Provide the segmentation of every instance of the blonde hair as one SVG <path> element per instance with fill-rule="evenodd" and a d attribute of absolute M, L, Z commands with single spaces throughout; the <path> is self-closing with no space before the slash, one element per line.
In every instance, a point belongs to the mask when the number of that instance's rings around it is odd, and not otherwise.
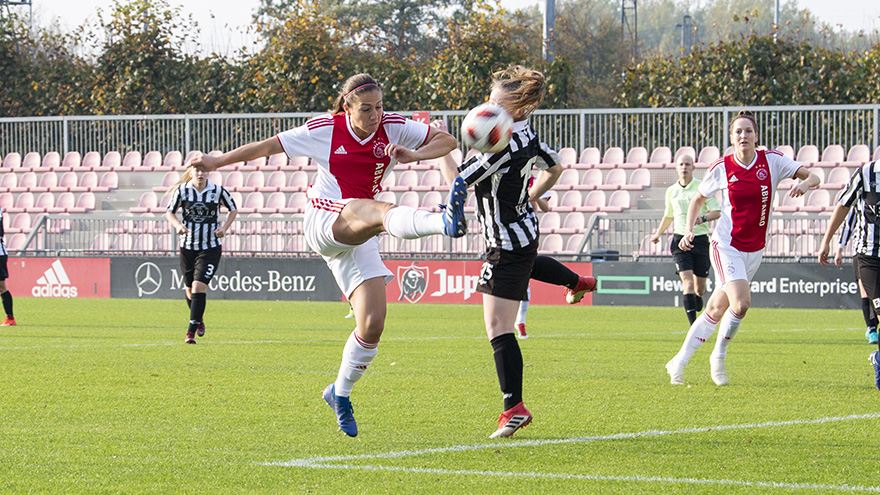
<path fill-rule="evenodd" d="M 193 179 L 193 168 L 190 164 L 186 169 L 177 181 L 176 183 L 169 187 L 165 194 L 170 194 L 182 184 L 186 183 Z"/>
<path fill-rule="evenodd" d="M 365 73 L 361 73 L 348 78 L 340 89 L 339 95 L 335 101 L 333 108 L 329 111 L 335 114 L 343 111 L 343 104 L 351 105 L 356 96 L 371 91 L 381 91 L 377 81 L 371 76 Z"/>
<path fill-rule="evenodd" d="M 504 70 L 493 73 L 492 90 L 498 89 L 504 93 L 498 102 L 513 115 L 521 112 L 521 119 L 525 119 L 538 108 L 543 101 L 546 93 L 546 84 L 544 75 L 540 71 L 529 69 L 519 65 L 514 65 Z"/>

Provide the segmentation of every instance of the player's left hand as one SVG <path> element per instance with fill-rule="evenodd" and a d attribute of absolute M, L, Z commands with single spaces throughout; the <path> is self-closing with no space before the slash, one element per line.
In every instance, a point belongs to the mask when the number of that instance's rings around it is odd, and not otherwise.
<path fill-rule="evenodd" d="M 793 186 L 789 192 L 789 196 L 794 197 L 799 197 L 804 195 L 809 189 L 806 181 L 801 180 L 794 186 Z"/>
<path fill-rule="evenodd" d="M 438 119 L 433 121 L 432 121 L 429 125 L 438 129 L 445 132 L 448 132 L 448 127 L 444 119 Z"/>
<path fill-rule="evenodd" d="M 226 231 L 222 228 L 217 228 L 219 229 L 215 229 L 214 234 L 217 238 L 223 238 L 225 235 Z"/>
<path fill-rule="evenodd" d="M 823 243 L 818 254 L 818 259 L 819 263 L 825 266 L 829 264 L 828 256 L 829 252 L 829 247 L 827 244 Z"/>
<path fill-rule="evenodd" d="M 408 163 L 418 161 L 414 150 L 408 148 L 394 143 L 386 145 L 385 150 L 385 154 L 395 159 L 401 163 Z"/>
<path fill-rule="evenodd" d="M 679 244 L 679 248 L 683 251 L 689 251 L 693 246 L 694 233 L 686 233 L 681 239 Z"/>

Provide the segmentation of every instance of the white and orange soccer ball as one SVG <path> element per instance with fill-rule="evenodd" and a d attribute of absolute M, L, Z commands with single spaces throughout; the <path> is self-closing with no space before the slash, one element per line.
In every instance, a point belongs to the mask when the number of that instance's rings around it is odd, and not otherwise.
<path fill-rule="evenodd" d="M 485 153 L 493 153 L 503 150 L 508 144 L 512 134 L 513 120 L 507 111 L 498 104 L 486 102 L 472 109 L 462 121 L 461 134 L 463 142 L 469 147 Z"/>

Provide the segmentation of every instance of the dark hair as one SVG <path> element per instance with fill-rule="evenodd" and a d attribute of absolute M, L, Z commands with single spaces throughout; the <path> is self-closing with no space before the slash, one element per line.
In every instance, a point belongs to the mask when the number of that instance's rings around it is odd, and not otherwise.
<path fill-rule="evenodd" d="M 751 111 L 747 110 L 741 110 L 734 119 L 731 120 L 729 126 L 729 132 L 733 132 L 733 126 L 736 120 L 743 118 L 748 119 L 752 124 L 755 131 L 756 135 L 758 134 L 758 126 L 754 115 Z"/>
<path fill-rule="evenodd" d="M 377 81 L 371 76 L 365 73 L 361 73 L 348 78 L 341 88 L 338 96 L 330 113 L 339 113 L 343 111 L 343 104 L 346 103 L 350 105 L 354 97 L 369 91 L 381 91 Z"/>
<path fill-rule="evenodd" d="M 527 117 L 539 107 L 543 100 L 546 92 L 546 84 L 544 75 L 539 71 L 526 68 L 519 65 L 515 65 L 504 70 L 493 73 L 492 89 L 499 89 L 505 92 L 503 100 L 498 102 L 512 114 L 512 110 L 522 110 L 522 118 Z"/>

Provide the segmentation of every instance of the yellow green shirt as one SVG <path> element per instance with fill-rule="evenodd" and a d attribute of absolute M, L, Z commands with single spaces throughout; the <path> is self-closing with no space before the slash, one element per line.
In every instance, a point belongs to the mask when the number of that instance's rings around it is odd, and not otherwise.
<path fill-rule="evenodd" d="M 689 205 L 693 198 L 698 192 L 697 188 L 700 183 L 699 179 L 694 179 L 686 186 L 681 186 L 678 181 L 666 189 L 665 204 L 665 217 L 673 218 L 673 230 L 674 234 L 683 235 L 686 227 L 687 214 Z M 720 206 L 714 197 L 709 197 L 702 207 L 699 213 L 701 215 L 705 215 L 710 211 L 720 210 Z M 708 235 L 710 231 L 708 223 L 700 223 L 694 225 L 694 235 Z"/>

